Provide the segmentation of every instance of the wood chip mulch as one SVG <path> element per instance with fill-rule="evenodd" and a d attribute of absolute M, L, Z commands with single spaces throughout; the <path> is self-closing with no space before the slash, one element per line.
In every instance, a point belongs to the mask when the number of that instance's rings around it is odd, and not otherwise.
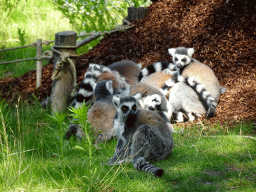
<path fill-rule="evenodd" d="M 221 86 L 228 88 L 228 91 L 222 95 L 216 112 L 216 116 L 210 121 L 218 121 L 220 122 L 242 120 L 256 120 L 256 10 L 256 1 L 222 0 L 217 1 L 209 0 L 163 0 L 154 3 L 149 7 L 150 11 L 149 15 L 144 19 L 132 23 L 135 27 L 123 32 L 116 32 L 106 36 L 101 42 L 88 53 L 76 58 L 78 83 L 81 81 L 89 63 L 100 63 L 107 65 L 113 62 L 125 59 L 129 59 L 146 66 L 158 61 L 162 61 L 171 62 L 171 58 L 167 52 L 168 48 L 183 46 L 186 47 L 194 47 L 195 51 L 194 58 L 206 64 L 213 69 L 220 82 Z M 29 98 L 33 94 L 37 96 L 41 100 L 50 95 L 51 91 L 51 87 L 52 63 L 43 68 L 43 84 L 41 88 L 35 90 L 36 76 L 35 70 L 30 72 L 19 78 L 7 78 L 0 80 L 0 93 L 2 98 L 11 101 L 16 100 L 19 94 L 24 98 Z"/>

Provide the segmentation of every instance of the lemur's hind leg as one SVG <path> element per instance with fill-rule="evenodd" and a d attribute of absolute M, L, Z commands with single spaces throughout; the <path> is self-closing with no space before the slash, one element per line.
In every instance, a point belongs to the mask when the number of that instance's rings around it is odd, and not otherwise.
<path fill-rule="evenodd" d="M 149 163 L 147 160 L 157 160 L 162 159 L 163 156 L 165 156 L 165 146 L 162 141 L 162 140 L 154 131 L 151 127 L 147 125 L 143 125 L 136 131 L 133 137 L 131 148 L 131 155 L 133 155 L 133 166 L 140 171 L 144 171 L 149 172 L 156 176 L 161 177 L 164 173 L 163 169 L 158 168 Z"/>

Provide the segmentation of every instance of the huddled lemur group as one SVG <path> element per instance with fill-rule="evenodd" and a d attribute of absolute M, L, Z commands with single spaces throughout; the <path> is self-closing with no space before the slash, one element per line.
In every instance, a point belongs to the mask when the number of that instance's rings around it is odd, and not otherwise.
<path fill-rule="evenodd" d="M 164 171 L 152 165 L 147 161 L 155 161 L 166 158 L 171 152 L 174 144 L 171 132 L 175 132 L 170 122 L 175 122 L 192 121 L 203 115 L 210 119 L 214 114 L 220 95 L 226 91 L 225 87 L 220 87 L 219 83 L 213 71 L 207 66 L 192 58 L 194 52 L 193 48 L 178 47 L 180 48 L 172 48 L 168 50 L 172 58 L 173 63 L 157 62 L 145 68 L 141 69 L 141 65 L 129 60 L 125 60 L 111 64 L 110 66 L 104 66 L 96 64 L 90 64 L 82 82 L 79 86 L 77 94 L 72 98 L 72 105 L 77 109 L 83 101 L 87 104 L 92 104 L 88 111 L 87 119 L 96 130 L 97 136 L 97 142 L 105 141 L 116 135 L 118 141 L 114 156 L 109 160 L 108 165 L 119 164 L 123 162 L 131 162 L 135 169 L 142 170 L 149 172 L 157 176 L 162 176 Z M 77 137 L 83 137 L 83 132 L 79 126 L 75 124 L 71 124 L 66 134 L 67 139 L 73 134 Z"/>

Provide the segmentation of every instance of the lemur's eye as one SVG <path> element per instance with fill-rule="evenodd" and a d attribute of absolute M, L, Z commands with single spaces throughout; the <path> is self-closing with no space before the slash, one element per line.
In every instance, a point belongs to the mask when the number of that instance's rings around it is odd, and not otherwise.
<path fill-rule="evenodd" d="M 128 108 L 127 106 L 122 106 L 122 108 L 121 108 L 123 112 L 125 112 L 129 109 Z"/>
<path fill-rule="evenodd" d="M 186 60 L 188 59 L 184 58 L 180 61 L 186 62 Z"/>
<path fill-rule="evenodd" d="M 132 108 L 133 111 L 136 111 L 137 107 L 136 105 L 133 105 Z"/>
<path fill-rule="evenodd" d="M 176 60 L 174 61 L 178 61 L 178 58 L 177 57 L 173 58 Z"/>
<path fill-rule="evenodd" d="M 157 102 L 159 101 L 155 98 L 151 101 L 156 102 Z"/>
<path fill-rule="evenodd" d="M 154 111 L 155 109 L 153 107 L 149 107 L 149 110 Z"/>

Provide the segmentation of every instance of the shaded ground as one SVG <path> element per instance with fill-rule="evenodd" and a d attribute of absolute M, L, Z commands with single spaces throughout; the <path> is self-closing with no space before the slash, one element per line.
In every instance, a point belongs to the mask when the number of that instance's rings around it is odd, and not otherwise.
<path fill-rule="evenodd" d="M 222 95 L 213 121 L 219 121 L 247 119 L 256 120 L 256 8 L 256 2 L 250 1 L 239 2 L 238 0 L 221 1 L 203 0 L 164 0 L 151 4 L 149 16 L 144 19 L 134 23 L 134 27 L 124 32 L 117 32 L 107 36 L 92 50 L 87 54 L 82 55 L 76 59 L 78 82 L 81 81 L 89 63 L 103 63 L 105 66 L 112 62 L 124 59 L 129 59 L 146 66 L 158 61 L 164 61 L 171 62 L 171 58 L 167 51 L 168 48 L 181 46 L 190 47 L 194 47 L 195 51 L 194 58 L 206 64 L 212 68 L 217 76 L 221 85 L 227 87 L 228 91 Z M 16 98 L 20 93 L 23 98 L 29 97 L 33 94 L 37 96 L 41 100 L 50 95 L 51 87 L 52 63 L 43 68 L 43 84 L 41 88 L 35 90 L 36 78 L 36 72 L 32 71 L 19 78 L 14 79 L 10 78 L 0 80 L 0 89 L 1 97 L 11 101 Z"/>

